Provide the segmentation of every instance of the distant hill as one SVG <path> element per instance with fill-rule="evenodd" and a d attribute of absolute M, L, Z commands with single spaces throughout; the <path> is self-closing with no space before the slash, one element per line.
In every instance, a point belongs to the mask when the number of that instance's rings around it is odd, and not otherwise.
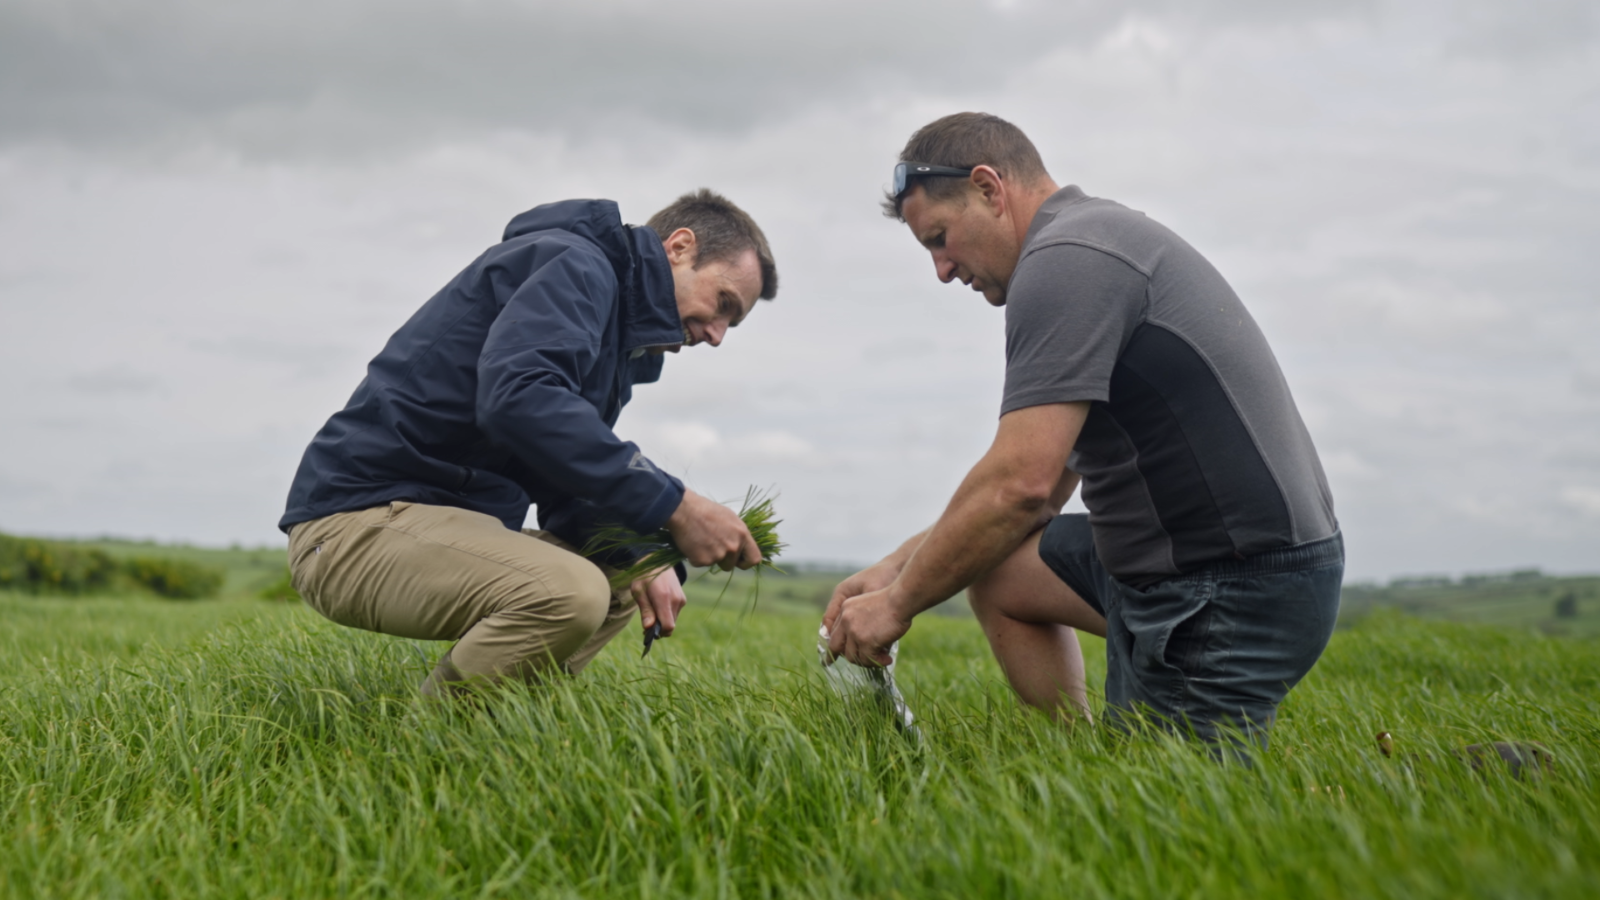
<path fill-rule="evenodd" d="M 1398 577 L 1385 584 L 1357 581 L 1343 586 L 1340 624 L 1347 625 L 1376 608 L 1393 608 L 1419 617 L 1494 624 L 1519 629 L 1535 629 L 1551 635 L 1600 638 L 1600 576 L 1550 576 L 1535 568 L 1464 576 L 1425 575 Z M 99 550 L 119 560 L 152 555 L 214 567 L 225 574 L 222 596 L 255 596 L 264 588 L 283 578 L 286 560 L 283 547 L 214 548 L 103 538 L 60 542 Z M 760 602 L 775 610 L 798 611 L 825 607 L 834 586 L 856 568 L 840 561 L 780 561 L 788 574 L 767 572 L 761 581 Z M 695 602 L 750 603 L 751 574 L 740 572 L 728 586 L 725 576 L 713 574 L 692 582 L 688 591 Z M 934 609 L 939 615 L 970 616 L 964 598 L 960 595 Z"/>
<path fill-rule="evenodd" d="M 1455 579 L 1445 576 L 1410 576 L 1393 579 L 1388 584 L 1350 583 L 1343 587 L 1341 619 L 1345 624 L 1377 607 L 1395 608 L 1416 616 L 1503 625 L 1512 628 L 1537 629 L 1549 634 L 1600 638 L 1600 576 L 1549 576 L 1534 568 L 1501 573 L 1468 575 Z"/>

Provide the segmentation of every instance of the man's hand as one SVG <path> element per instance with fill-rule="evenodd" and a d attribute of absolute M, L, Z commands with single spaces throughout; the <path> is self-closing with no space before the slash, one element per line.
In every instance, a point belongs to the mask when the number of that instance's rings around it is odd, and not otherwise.
<path fill-rule="evenodd" d="M 831 632 L 845 601 L 856 596 L 881 590 L 888 587 L 899 574 L 900 568 L 887 559 L 856 573 L 837 584 L 823 617 L 823 623 Z"/>
<path fill-rule="evenodd" d="M 668 567 L 634 581 L 630 586 L 630 591 L 640 610 L 642 625 L 647 630 L 657 622 L 661 622 L 661 636 L 671 635 L 675 627 L 676 619 L 687 599 L 675 571 Z"/>
<path fill-rule="evenodd" d="M 739 516 L 729 508 L 686 489 L 682 501 L 665 525 L 675 544 L 691 564 L 702 567 L 716 565 L 725 570 L 732 570 L 735 566 L 748 569 L 761 563 L 762 555 L 754 539 Z"/>
<path fill-rule="evenodd" d="M 895 589 L 891 587 L 858 595 L 844 599 L 830 629 L 829 650 L 836 656 L 842 656 L 854 664 L 866 667 L 888 666 L 893 660 L 889 652 L 890 646 L 910 629 L 911 617 L 900 615 L 892 598 Z"/>

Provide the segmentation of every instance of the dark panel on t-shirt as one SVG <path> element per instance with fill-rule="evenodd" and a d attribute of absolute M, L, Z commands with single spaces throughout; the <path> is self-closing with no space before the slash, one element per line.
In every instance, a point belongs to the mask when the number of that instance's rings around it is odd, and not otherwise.
<path fill-rule="evenodd" d="M 1165 530 L 1173 541 L 1173 561 L 1182 572 L 1207 562 L 1257 553 L 1260 547 L 1238 547 L 1229 530 L 1271 536 L 1278 546 L 1292 542 L 1291 522 L 1281 492 L 1243 421 L 1209 365 L 1188 343 L 1164 328 L 1146 323 L 1138 327 L 1118 362 L 1111 381 L 1111 411 L 1137 447 L 1139 467 Z M 1243 508 L 1250 520 L 1227 521 L 1219 497 L 1251 499 Z M 1237 520 L 1242 510 L 1229 503 Z"/>
<path fill-rule="evenodd" d="M 1172 557 L 1172 542 L 1159 524 L 1159 516 L 1139 470 L 1137 450 L 1104 401 L 1094 401 L 1091 407 L 1068 465 L 1084 475 L 1082 500 L 1089 509 L 1098 551 L 1108 570 L 1134 584 L 1141 575 L 1169 576 L 1179 574 Z"/>

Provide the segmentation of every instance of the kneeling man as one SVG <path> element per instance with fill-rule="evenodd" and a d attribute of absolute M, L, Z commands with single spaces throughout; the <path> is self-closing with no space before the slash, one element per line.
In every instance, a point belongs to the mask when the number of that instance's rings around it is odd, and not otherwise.
<path fill-rule="evenodd" d="M 578 554 L 600 525 L 621 524 L 644 534 L 664 527 L 693 564 L 751 567 L 762 557 L 736 513 L 689 490 L 611 430 L 635 385 L 658 380 L 665 352 L 703 343 L 715 346 L 778 286 L 767 239 L 747 213 L 706 189 L 680 198 L 641 227 L 625 225 L 611 200 L 572 200 L 538 207 L 512 219 L 500 242 L 477 258 L 396 331 L 346 405 L 312 440 L 296 473 L 280 528 L 289 533 L 292 582 L 311 607 L 339 624 L 408 638 L 456 641 L 421 687 L 425 696 L 447 693 L 461 683 L 533 678 L 555 667 L 576 674 L 625 626 L 637 604 L 645 626 L 669 635 L 685 600 L 678 573 L 666 569 L 613 594 L 602 567 Z M 521 530 L 531 501 L 543 530 Z"/>
<path fill-rule="evenodd" d="M 1138 212 L 1052 181 L 1032 143 L 1019 129 L 993 116 L 962 112 L 925 125 L 905 146 L 885 208 L 931 253 L 940 281 L 960 281 L 1006 311 L 1006 378 L 997 437 L 933 526 L 878 563 L 838 585 L 825 617 L 833 651 L 862 666 L 888 662 L 886 648 L 909 629 L 914 616 L 964 589 L 1009 682 L 1024 702 L 1062 716 L 1088 713 L 1083 661 L 1073 628 L 1106 637 L 1106 702 L 1114 721 L 1137 710 L 1163 724 L 1215 740 L 1219 727 L 1238 729 L 1263 743 L 1280 701 L 1317 661 L 1335 624 L 1343 566 L 1342 541 L 1319 459 L 1264 336 L 1222 276 L 1190 244 Z M 1087 516 L 1058 514 L 1080 483 Z"/>

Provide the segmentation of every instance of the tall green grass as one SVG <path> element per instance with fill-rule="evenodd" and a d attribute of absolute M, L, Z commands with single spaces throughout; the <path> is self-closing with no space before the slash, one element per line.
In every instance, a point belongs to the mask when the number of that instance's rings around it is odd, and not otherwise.
<path fill-rule="evenodd" d="M 902 644 L 900 678 L 926 738 L 909 744 L 873 709 L 841 706 L 814 669 L 815 614 L 785 616 L 779 603 L 754 616 L 689 606 L 676 635 L 641 662 L 621 639 L 580 678 L 508 691 L 487 711 L 465 706 L 416 708 L 413 691 L 440 648 L 339 629 L 294 606 L 242 601 L 185 605 L 119 601 L 123 610 L 151 610 L 148 643 L 73 654 L 104 628 L 137 629 L 136 619 L 82 622 L 79 603 L 0 596 L 0 892 L 14 896 L 547 897 L 1511 897 L 1600 895 L 1600 646 L 1378 614 L 1336 637 L 1323 663 L 1286 703 L 1271 746 L 1253 768 L 1218 765 L 1196 748 L 1157 738 L 1121 738 L 1097 728 L 1060 729 L 1012 702 L 972 620 L 923 617 Z M 1531 781 L 1474 773 L 1449 755 L 1461 743 L 1504 737 L 1543 741 L 1558 757 L 1554 775 Z M 1389 730 L 1406 760 L 1382 759 L 1371 736 Z M 185 631 L 172 609 L 207 619 Z M 1099 642 L 1086 640 L 1095 680 Z"/>

